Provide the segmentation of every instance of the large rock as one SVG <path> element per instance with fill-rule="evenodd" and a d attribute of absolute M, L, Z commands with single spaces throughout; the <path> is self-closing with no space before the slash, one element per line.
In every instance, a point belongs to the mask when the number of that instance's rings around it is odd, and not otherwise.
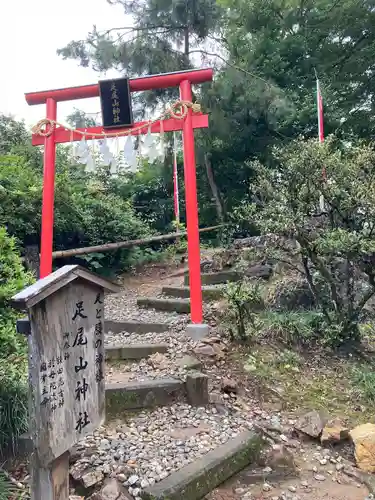
<path fill-rule="evenodd" d="M 100 491 L 95 493 L 90 496 L 88 500 L 134 500 L 132 495 L 114 478 L 109 478 L 105 483 Z"/>
<path fill-rule="evenodd" d="M 208 356 L 212 357 L 216 356 L 216 352 L 215 351 L 211 345 L 205 345 L 201 346 L 202 345 L 195 347 L 194 352 L 195 354 L 201 356 Z"/>
<path fill-rule="evenodd" d="M 220 360 L 224 358 L 225 356 L 224 352 L 225 346 L 222 346 L 216 343 L 214 343 L 211 345 L 205 343 L 200 345 L 199 345 L 194 349 L 193 353 L 198 356 L 203 356 L 207 358 L 212 358 Z"/>
<path fill-rule="evenodd" d="M 78 462 L 71 467 L 69 472 L 73 479 L 79 482 L 86 488 L 88 488 L 100 482 L 104 479 L 104 475 L 101 471 L 94 468 L 86 462 Z"/>
<path fill-rule="evenodd" d="M 293 454 L 282 444 L 276 444 L 269 450 L 266 459 L 266 465 L 278 473 L 281 473 L 286 476 L 292 474 L 296 472 L 296 466 Z"/>
<path fill-rule="evenodd" d="M 370 423 L 369 423 L 358 426 L 349 432 L 355 447 L 355 456 L 358 468 L 367 472 L 375 473 L 375 425 Z"/>
<path fill-rule="evenodd" d="M 264 264 L 256 264 L 244 269 L 244 275 L 249 278 L 255 278 L 268 280 L 272 274 L 273 270 L 273 269 L 270 265 Z"/>
<path fill-rule="evenodd" d="M 341 419 L 336 418 L 329 421 L 324 428 L 322 432 L 321 439 L 321 443 L 324 445 L 338 443 L 348 438 L 349 436 L 349 429 L 345 425 Z"/>
<path fill-rule="evenodd" d="M 238 391 L 238 383 L 234 380 L 228 377 L 224 377 L 221 382 L 221 390 L 226 393 L 237 393 Z"/>
<path fill-rule="evenodd" d="M 176 360 L 176 363 L 179 367 L 184 368 L 187 370 L 197 370 L 201 369 L 202 365 L 202 363 L 195 357 L 190 355 L 186 355 L 181 358 Z"/>
<path fill-rule="evenodd" d="M 267 293 L 265 299 L 266 306 L 273 310 L 288 311 L 310 309 L 315 305 L 315 300 L 307 282 L 301 275 L 289 272 L 290 273 L 284 275 L 273 281 L 267 289 Z"/>
<path fill-rule="evenodd" d="M 295 425 L 296 430 L 313 438 L 319 438 L 325 426 L 328 421 L 328 419 L 323 413 L 313 410 L 300 418 Z"/>

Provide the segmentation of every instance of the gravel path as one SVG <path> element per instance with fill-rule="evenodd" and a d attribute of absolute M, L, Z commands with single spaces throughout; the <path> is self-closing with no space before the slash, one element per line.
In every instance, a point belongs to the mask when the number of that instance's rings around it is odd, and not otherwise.
<path fill-rule="evenodd" d="M 162 286 L 181 286 L 183 279 L 181 276 L 174 277 L 160 276 L 160 270 L 155 269 L 154 274 L 148 276 L 146 283 L 144 277 L 127 277 L 122 280 L 123 289 L 120 293 L 108 295 L 105 302 L 105 313 L 107 319 L 121 321 L 135 321 L 150 322 L 167 323 L 174 325 L 182 319 L 188 321 L 188 315 L 181 315 L 177 313 L 169 312 L 157 311 L 150 309 L 140 309 L 137 305 L 137 298 L 144 297 L 161 297 Z"/>
<path fill-rule="evenodd" d="M 76 449 L 82 455 L 74 467 L 90 466 L 96 473 L 114 476 L 128 488 L 129 493 L 138 500 L 142 489 L 167 477 L 171 473 L 188 464 L 246 430 L 252 427 L 252 420 L 249 412 L 239 412 L 233 409 L 233 401 L 232 399 L 204 408 L 196 408 L 186 404 L 178 404 L 149 411 L 143 411 L 128 418 L 126 422 L 109 423 L 81 442 Z M 168 343 L 168 351 L 164 354 L 157 353 L 138 362 L 109 362 L 106 371 L 106 380 L 111 383 L 142 381 L 164 377 L 174 377 L 185 380 L 187 371 L 183 361 L 200 344 L 185 335 L 185 328 L 190 316 L 143 309 L 139 309 L 136 303 L 137 297 L 160 296 L 162 285 L 181 286 L 183 280 L 182 276 L 160 279 L 153 277 L 147 279 L 129 278 L 124 281 L 124 288 L 120 293 L 106 297 L 106 319 L 118 320 L 168 323 L 170 327 L 167 332 L 139 334 L 124 332 L 117 334 L 111 332 L 106 334 L 106 344 Z"/>
<path fill-rule="evenodd" d="M 171 323 L 171 327 L 168 331 L 159 333 L 153 332 L 139 334 L 135 333 L 123 332 L 117 334 L 110 332 L 106 334 L 105 342 L 108 344 L 114 344 L 119 345 L 128 344 L 151 343 L 167 343 L 173 345 L 181 344 L 181 346 L 189 342 L 191 339 L 185 336 L 185 326 L 187 322 L 186 318 L 181 318 L 178 323 Z"/>
<path fill-rule="evenodd" d="M 125 423 L 114 423 L 110 426 L 101 428 L 78 445 L 76 450 L 85 456 L 80 460 L 105 474 L 111 474 L 128 487 L 129 492 L 138 500 L 142 489 L 169 476 L 173 472 L 197 459 L 251 427 L 250 419 L 225 409 L 219 413 L 215 407 L 207 408 L 196 408 L 186 404 L 177 404 L 148 412 L 144 411 L 131 418 Z M 79 460 L 74 467 L 79 467 Z"/>
<path fill-rule="evenodd" d="M 106 379 L 111 383 L 117 383 L 135 381 L 141 381 L 166 377 L 173 377 L 185 380 L 188 371 L 182 362 L 184 357 L 168 352 L 164 354 L 158 353 L 153 354 L 149 358 L 140 360 L 139 362 L 129 363 L 124 362 L 108 364 L 106 371 Z"/>

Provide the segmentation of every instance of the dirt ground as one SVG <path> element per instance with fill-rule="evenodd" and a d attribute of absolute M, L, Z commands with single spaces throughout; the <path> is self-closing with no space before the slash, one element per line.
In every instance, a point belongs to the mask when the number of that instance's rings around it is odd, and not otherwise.
<path fill-rule="evenodd" d="M 214 491 L 205 498 L 209 500 L 240 500 L 244 498 L 248 500 L 271 500 L 275 499 L 298 500 L 364 500 L 369 493 L 365 486 L 348 477 L 344 472 L 337 472 L 333 463 L 322 467 L 318 462 L 311 458 L 317 447 L 312 445 L 303 456 L 298 454 L 294 455 L 297 467 L 298 476 L 274 481 L 270 478 L 265 478 L 264 482 L 260 481 L 256 484 L 249 485 L 248 469 L 243 471 Z M 318 481 L 313 477 L 317 475 L 326 477 L 324 481 Z M 262 491 L 265 485 L 272 487 L 269 491 Z M 318 470 L 317 474 L 312 470 L 315 466 Z"/>
<path fill-rule="evenodd" d="M 289 493 L 288 499 L 297 498 L 301 500 L 364 500 L 369 492 L 362 486 L 357 487 L 353 485 L 328 483 L 321 485 L 320 483 L 318 487 L 314 487 L 304 490 L 299 488 L 295 494 Z M 288 486 L 294 486 L 295 483 L 291 482 L 287 482 L 276 486 L 270 493 L 258 493 L 254 491 L 253 496 L 249 497 L 249 500 L 258 500 L 277 499 L 284 492 L 288 492 Z M 216 490 L 206 499 L 213 500 L 237 500 L 241 497 L 233 493 L 232 487 L 224 486 Z"/>

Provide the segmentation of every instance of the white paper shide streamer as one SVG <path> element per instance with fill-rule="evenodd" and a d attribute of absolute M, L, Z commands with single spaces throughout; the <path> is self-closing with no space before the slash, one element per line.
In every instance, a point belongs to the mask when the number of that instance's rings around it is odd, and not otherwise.
<path fill-rule="evenodd" d="M 120 137 L 116 136 L 114 140 L 116 152 L 112 153 L 111 148 L 112 138 L 104 137 L 98 140 L 93 140 L 93 149 L 91 150 L 84 135 L 74 150 L 74 155 L 79 163 L 84 164 L 86 172 L 93 173 L 96 169 L 94 158 L 100 163 L 109 168 L 111 175 L 117 175 L 125 162 L 125 168 L 131 172 L 136 172 L 138 168 L 138 156 L 140 153 L 140 147 L 142 147 L 142 152 L 151 164 L 158 160 L 163 162 L 165 158 L 165 140 L 162 120 L 160 123 L 160 135 L 159 140 L 155 139 L 151 131 L 151 124 L 149 125 L 144 140 L 139 142 L 138 152 L 135 146 L 135 138 L 129 134 L 122 140 L 120 145 Z M 97 145 L 98 150 L 95 154 L 95 142 Z"/>
<path fill-rule="evenodd" d="M 138 164 L 137 161 L 137 155 L 134 146 L 134 140 L 132 136 L 128 135 L 125 141 L 124 150 L 123 149 L 124 155 L 124 160 L 129 167 L 129 171 L 135 172 L 137 169 Z"/>
<path fill-rule="evenodd" d="M 99 141 L 99 147 L 102 158 L 103 164 L 107 166 L 111 165 L 112 162 L 114 158 L 113 155 L 110 150 L 107 142 L 107 138 Z"/>
<path fill-rule="evenodd" d="M 81 140 L 78 144 L 75 151 L 75 155 L 79 163 L 86 165 L 86 170 L 87 172 L 91 172 L 95 171 L 95 164 L 89 147 L 86 140 L 85 136 L 83 136 Z"/>

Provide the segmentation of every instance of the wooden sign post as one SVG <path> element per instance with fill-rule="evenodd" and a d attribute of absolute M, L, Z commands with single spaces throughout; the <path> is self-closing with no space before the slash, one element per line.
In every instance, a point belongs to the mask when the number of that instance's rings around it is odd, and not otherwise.
<path fill-rule="evenodd" d="M 68 451 L 75 443 L 104 423 L 105 413 L 104 356 L 104 291 L 119 292 L 120 287 L 78 266 L 70 265 L 62 268 L 37 282 L 13 297 L 12 301 L 17 306 L 28 310 L 30 323 L 29 346 L 29 407 L 30 435 L 33 445 L 31 461 L 32 491 L 31 496 L 32 500 L 69 500 L 69 456 Z"/>

